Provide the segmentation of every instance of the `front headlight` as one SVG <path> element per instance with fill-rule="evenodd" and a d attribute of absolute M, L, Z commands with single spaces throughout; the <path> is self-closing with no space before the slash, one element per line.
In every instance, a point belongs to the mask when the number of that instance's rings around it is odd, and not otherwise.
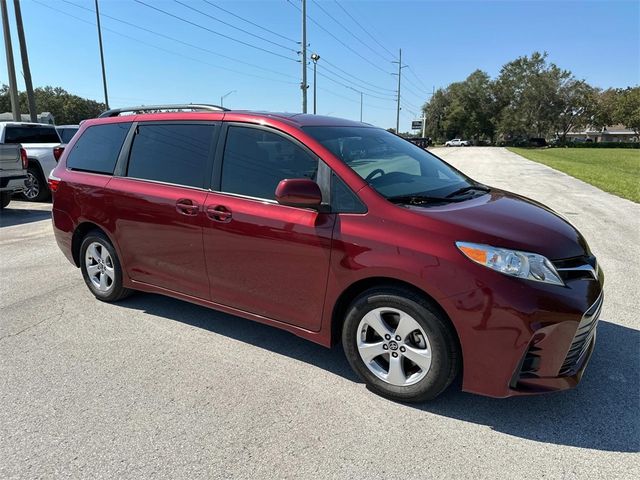
<path fill-rule="evenodd" d="M 564 286 L 564 284 L 552 263 L 544 256 L 532 253 L 494 247 L 487 245 L 477 244 L 465 242 L 456 242 L 456 246 L 466 257 L 475 262 L 499 272 L 508 275 L 540 282 Z"/>

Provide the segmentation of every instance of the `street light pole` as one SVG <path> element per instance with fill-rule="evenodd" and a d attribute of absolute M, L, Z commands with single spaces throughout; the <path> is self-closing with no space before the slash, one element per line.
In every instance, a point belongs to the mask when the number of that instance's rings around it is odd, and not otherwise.
<path fill-rule="evenodd" d="M 0 0 L 0 7 L 2 15 L 2 22 L 6 52 L 6 56 L 9 78 L 9 89 L 12 112 L 14 121 L 21 121 L 19 102 L 17 88 L 17 84 L 11 38 L 6 0 Z"/>
<path fill-rule="evenodd" d="M 103 49 L 101 29 L 100 16 L 99 11 L 98 0 L 95 0 L 95 5 L 97 25 L 99 44 L 101 63 L 103 82 L 104 93 L 105 101 L 105 105 L 107 110 L 109 109 L 109 105 L 108 96 L 106 75 L 104 58 Z"/>
<path fill-rule="evenodd" d="M 306 27 L 306 0 L 302 0 L 302 46 L 302 81 L 301 85 L 302 93 L 302 113 L 307 113 L 307 91 L 308 87 L 307 82 L 307 50 Z"/>
<path fill-rule="evenodd" d="M 223 94 L 220 98 L 220 106 L 223 107 L 223 103 L 224 99 L 225 98 L 233 93 L 237 92 L 237 90 L 233 90 L 231 91 L 230 91 L 224 95 Z"/>
<path fill-rule="evenodd" d="M 21 58 L 25 83 L 30 118 L 31 122 L 37 123 L 37 114 L 34 94 L 29 63 L 25 36 L 23 26 L 20 4 L 19 0 L 14 0 L 14 8 L 16 19 L 17 30 L 20 47 Z"/>
<path fill-rule="evenodd" d="M 313 62 L 314 67 L 313 70 L 313 113 L 315 116 L 316 112 L 316 92 L 317 76 L 316 72 L 317 66 L 317 62 L 320 58 L 320 56 L 316 53 L 312 53 L 311 58 Z"/>

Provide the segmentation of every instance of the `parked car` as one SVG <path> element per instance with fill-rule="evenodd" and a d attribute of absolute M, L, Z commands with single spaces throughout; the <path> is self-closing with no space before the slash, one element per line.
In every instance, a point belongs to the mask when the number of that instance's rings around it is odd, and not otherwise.
<path fill-rule="evenodd" d="M 466 146 L 470 146 L 470 142 L 469 141 L 456 138 L 445 142 L 445 146 L 448 147 L 456 147 L 460 146 L 464 147 Z"/>
<path fill-rule="evenodd" d="M 26 201 L 42 201 L 49 198 L 50 194 L 46 178 L 56 165 L 57 161 L 54 155 L 54 148 L 60 146 L 60 139 L 54 125 L 22 122 L 0 122 L 0 144 L 21 144 L 26 151 L 28 159 L 27 181 L 22 194 Z"/>
<path fill-rule="evenodd" d="M 62 144 L 66 144 L 70 142 L 70 141 L 80 128 L 79 125 L 60 125 L 55 127 L 58 133 L 60 140 Z"/>
<path fill-rule="evenodd" d="M 0 209 L 3 209 L 9 205 L 12 194 L 20 192 L 25 188 L 25 182 L 27 178 L 27 166 L 28 162 L 25 150 L 18 144 L 9 144 L 5 145 L 0 145 Z"/>
<path fill-rule="evenodd" d="M 384 130 L 353 121 L 313 115 L 230 111 L 215 106 L 191 106 L 196 112 L 143 113 L 147 107 L 109 111 L 83 123 L 49 178 L 53 196 L 53 225 L 57 243 L 71 263 L 80 268 L 87 287 L 97 299 L 114 303 L 136 290 L 163 294 L 280 328 L 328 347 L 341 340 L 348 362 L 373 391 L 398 401 L 419 401 L 436 397 L 460 374 L 463 390 L 500 398 L 572 388 L 579 382 L 594 348 L 596 327 L 603 300 L 603 274 L 582 235 L 567 220 L 537 202 L 476 182 L 432 154 Z"/>
<path fill-rule="evenodd" d="M 432 145 L 432 139 L 429 137 L 412 137 L 410 138 L 405 138 L 412 143 L 421 148 L 426 148 Z"/>

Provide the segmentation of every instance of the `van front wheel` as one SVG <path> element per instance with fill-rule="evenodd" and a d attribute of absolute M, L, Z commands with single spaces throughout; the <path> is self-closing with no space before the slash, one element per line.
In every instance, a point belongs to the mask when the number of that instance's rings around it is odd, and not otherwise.
<path fill-rule="evenodd" d="M 449 322 L 423 297 L 407 289 L 399 288 L 376 288 L 364 292 L 355 299 L 348 310 L 343 327 L 342 341 L 344 350 L 351 366 L 374 392 L 394 400 L 406 402 L 419 402 L 435 398 L 447 388 L 458 373 L 460 353 L 455 333 Z"/>

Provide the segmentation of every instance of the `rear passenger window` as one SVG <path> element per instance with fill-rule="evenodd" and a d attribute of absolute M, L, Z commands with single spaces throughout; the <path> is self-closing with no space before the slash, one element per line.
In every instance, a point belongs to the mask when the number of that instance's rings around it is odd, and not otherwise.
<path fill-rule="evenodd" d="M 318 160 L 292 141 L 278 134 L 255 128 L 231 126 L 228 130 L 223 161 L 221 191 L 233 193 L 264 199 L 275 199 L 275 191 L 278 184 L 282 179 L 307 178 L 316 180 Z"/>
<path fill-rule="evenodd" d="M 210 155 L 216 126 L 209 124 L 155 124 L 153 125 L 140 125 L 133 141 L 129 159 L 127 176 L 140 179 L 157 181 L 200 188 L 204 187 L 207 162 Z"/>
<path fill-rule="evenodd" d="M 121 148 L 125 138 L 131 126 L 131 123 L 114 123 L 88 127 L 77 141 L 67 158 L 67 168 L 95 173 L 112 174 Z"/>

